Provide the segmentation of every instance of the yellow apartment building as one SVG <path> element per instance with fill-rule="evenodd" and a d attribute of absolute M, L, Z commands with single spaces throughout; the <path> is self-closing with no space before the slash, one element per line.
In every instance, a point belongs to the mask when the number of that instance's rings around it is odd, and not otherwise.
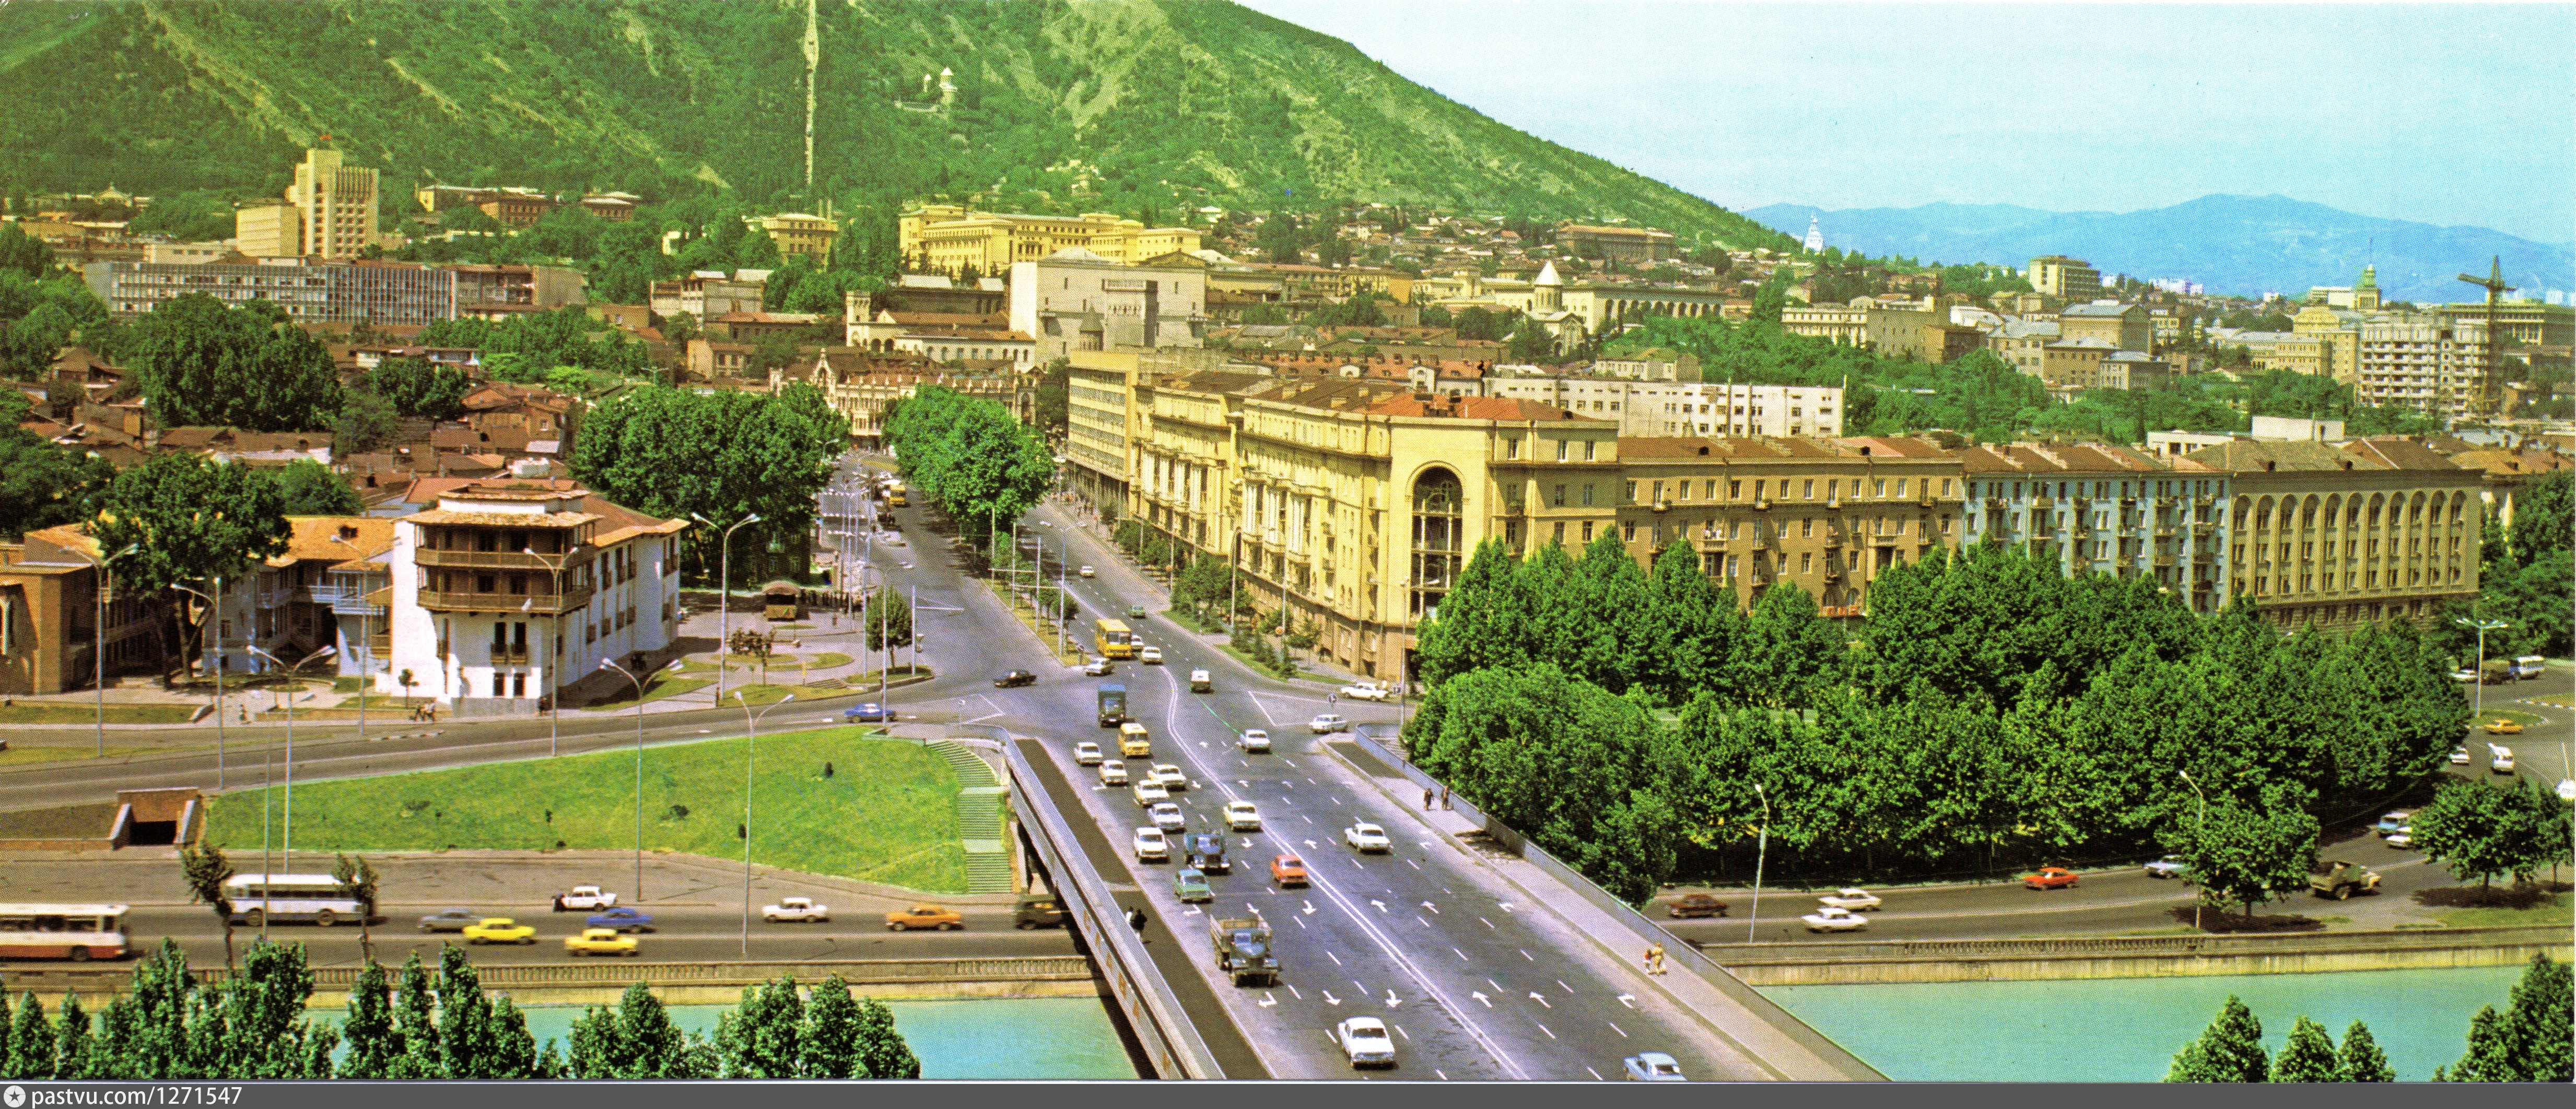
<path fill-rule="evenodd" d="M 1146 228 L 1140 221 L 1103 213 L 1062 216 L 977 212 L 960 205 L 930 204 L 900 214 L 898 222 L 899 248 L 905 258 L 927 257 L 930 267 L 954 273 L 971 264 L 982 274 L 999 274 L 1016 262 L 1037 260 L 1070 248 L 1087 249 L 1111 262 L 1132 266 L 1163 255 L 1200 250 L 1201 236 L 1197 230 L 1176 227 Z"/>

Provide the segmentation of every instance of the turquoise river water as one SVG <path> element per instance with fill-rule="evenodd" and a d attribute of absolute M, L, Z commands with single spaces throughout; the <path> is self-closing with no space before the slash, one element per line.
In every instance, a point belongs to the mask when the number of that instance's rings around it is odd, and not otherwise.
<path fill-rule="evenodd" d="M 1132 1079 L 1137 1077 L 1102 1001 L 1086 997 L 947 1000 L 888 1000 L 897 1028 L 922 1063 L 922 1077 L 932 1079 Z M 530 1030 L 540 1044 L 552 1037 L 562 1051 L 582 1005 L 531 1006 L 526 1010 Z M 732 1005 L 675 1005 L 668 1008 L 679 1027 L 713 1036 L 719 1014 L 733 1010 Z"/>

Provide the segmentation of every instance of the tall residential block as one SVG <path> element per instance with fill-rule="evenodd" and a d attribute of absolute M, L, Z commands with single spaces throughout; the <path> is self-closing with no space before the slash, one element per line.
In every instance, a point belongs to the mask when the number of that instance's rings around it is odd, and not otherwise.
<path fill-rule="evenodd" d="M 350 259 L 377 241 L 378 170 L 346 166 L 339 150 L 308 150 L 304 161 L 297 165 L 285 199 L 295 208 L 302 222 L 300 253 L 330 259 Z"/>
<path fill-rule="evenodd" d="M 2099 271 L 2084 260 L 2055 255 L 2033 257 L 2026 273 L 2027 278 L 2036 292 L 2070 301 L 2089 301 L 2098 296 L 2102 289 Z"/>
<path fill-rule="evenodd" d="M 302 256 L 302 219 L 295 205 L 280 199 L 243 205 L 236 209 L 235 239 L 238 252 L 253 257 L 298 257 Z"/>

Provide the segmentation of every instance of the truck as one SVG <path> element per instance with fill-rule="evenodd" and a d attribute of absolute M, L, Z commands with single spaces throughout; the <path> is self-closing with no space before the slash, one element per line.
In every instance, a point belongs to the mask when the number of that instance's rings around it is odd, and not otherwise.
<path fill-rule="evenodd" d="M 1225 839 L 1223 835 L 1212 833 L 1193 833 L 1185 838 L 1186 856 L 1186 865 L 1210 874 L 1230 874 L 1230 864 L 1225 857 Z"/>
<path fill-rule="evenodd" d="M 2486 659 L 2481 665 L 2478 672 L 2478 680 L 2483 684 L 2502 684 L 2515 680 L 2516 674 L 2515 664 L 2509 659 Z"/>
<path fill-rule="evenodd" d="M 1100 727 L 1115 727 L 1128 721 L 1126 691 L 1122 684 L 1104 683 L 1097 688 L 1097 720 Z"/>
<path fill-rule="evenodd" d="M 1210 928 L 1218 969 L 1231 975 L 1235 986 L 1253 985 L 1276 986 L 1280 980 L 1280 963 L 1273 949 L 1271 929 L 1258 919 L 1248 918 L 1212 919 Z"/>
<path fill-rule="evenodd" d="M 2310 885 L 2311 891 L 2316 897 L 2346 900 L 2355 892 L 2371 893 L 2377 891 L 2382 877 L 2362 865 L 2331 859 L 2321 864 L 2321 869 L 2311 874 Z"/>

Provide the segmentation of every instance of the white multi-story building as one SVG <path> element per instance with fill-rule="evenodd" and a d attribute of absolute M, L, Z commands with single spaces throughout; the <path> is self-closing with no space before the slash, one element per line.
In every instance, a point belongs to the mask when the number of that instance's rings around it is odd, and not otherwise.
<path fill-rule="evenodd" d="M 1009 283 L 1009 330 L 1034 339 L 1036 360 L 1043 362 L 1077 351 L 1145 350 L 1201 346 L 1206 324 L 1207 273 L 1204 269 L 1121 265 L 1083 248 L 1067 248 L 1039 260 L 1012 262 Z"/>
<path fill-rule="evenodd" d="M 2197 612 L 2215 612 L 2229 601 L 2226 521 L 2230 472 L 2188 458 L 2164 458 L 2131 448 L 2096 445 L 1980 445 L 1959 453 L 1967 481 L 1967 538 L 1970 543 L 1988 535 L 2059 565 L 2066 574 L 2103 573 L 2123 577 L 2150 576 Z"/>
<path fill-rule="evenodd" d="M 2451 322 L 2365 322 L 2360 327 L 2357 399 L 2365 404 L 2403 406 L 2446 417 L 2462 417 L 2477 408 L 2486 390 L 2486 330 L 2482 320 Z"/>
<path fill-rule="evenodd" d="M 1584 419 L 1618 420 L 1622 436 L 1645 437 L 1728 435 L 1837 437 L 1843 434 L 1841 387 L 1760 385 L 1556 376 L 1494 376 L 1485 380 L 1486 395 L 1536 400 L 1572 411 Z"/>

